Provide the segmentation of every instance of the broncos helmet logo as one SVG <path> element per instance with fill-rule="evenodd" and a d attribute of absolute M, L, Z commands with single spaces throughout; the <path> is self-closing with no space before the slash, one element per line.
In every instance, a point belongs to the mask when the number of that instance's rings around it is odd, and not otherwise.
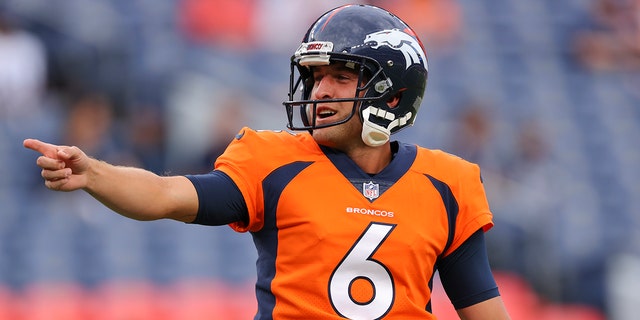
<path fill-rule="evenodd" d="M 412 65 L 417 63 L 419 64 L 423 64 L 423 60 L 426 56 L 421 46 L 417 40 L 408 34 L 396 29 L 389 30 L 384 30 L 369 34 L 365 38 L 364 43 L 376 43 L 370 47 L 377 49 L 382 46 L 386 46 L 394 50 L 400 51 L 404 56 L 406 63 L 405 65 L 407 70 Z M 426 62 L 423 67 L 427 68 Z"/>

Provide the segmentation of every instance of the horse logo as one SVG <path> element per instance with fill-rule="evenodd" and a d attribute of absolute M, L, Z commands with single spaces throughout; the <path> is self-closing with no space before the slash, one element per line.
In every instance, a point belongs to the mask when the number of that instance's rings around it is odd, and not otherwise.
<path fill-rule="evenodd" d="M 384 30 L 369 34 L 365 38 L 364 43 L 376 43 L 370 47 L 377 49 L 383 46 L 386 46 L 394 50 L 400 51 L 404 56 L 406 62 L 405 66 L 407 70 L 412 64 L 424 64 L 425 68 L 428 66 L 424 62 L 426 56 L 418 40 L 406 33 L 396 29 L 392 29 L 388 30 Z"/>

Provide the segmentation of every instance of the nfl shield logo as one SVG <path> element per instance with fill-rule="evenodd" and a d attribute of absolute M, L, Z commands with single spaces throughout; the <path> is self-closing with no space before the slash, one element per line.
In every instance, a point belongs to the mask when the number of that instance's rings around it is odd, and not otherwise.
<path fill-rule="evenodd" d="M 363 188 L 362 192 L 365 197 L 371 200 L 373 200 L 379 197 L 379 184 L 374 183 L 371 181 L 367 183 L 363 183 Z"/>

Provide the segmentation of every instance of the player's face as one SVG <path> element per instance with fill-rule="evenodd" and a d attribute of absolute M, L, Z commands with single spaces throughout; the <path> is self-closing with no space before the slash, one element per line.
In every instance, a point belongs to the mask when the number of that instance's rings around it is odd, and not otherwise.
<path fill-rule="evenodd" d="M 343 64 L 330 64 L 332 65 L 314 67 L 313 71 L 314 83 L 310 98 L 316 100 L 325 99 L 348 98 L 353 98 L 357 88 L 359 72 L 347 67 Z M 362 142 L 361 135 L 362 125 L 358 115 L 356 114 L 346 123 L 339 125 L 313 130 L 313 136 L 318 143 L 327 146 L 344 150 L 354 143 L 360 144 Z M 341 102 L 319 103 L 315 111 L 315 117 L 316 125 L 320 125 L 338 122 L 347 118 L 351 115 L 353 108 L 353 101 Z M 308 119 L 313 119 L 313 114 L 308 114 Z M 313 108 L 308 108 L 309 113 L 313 112 Z"/>

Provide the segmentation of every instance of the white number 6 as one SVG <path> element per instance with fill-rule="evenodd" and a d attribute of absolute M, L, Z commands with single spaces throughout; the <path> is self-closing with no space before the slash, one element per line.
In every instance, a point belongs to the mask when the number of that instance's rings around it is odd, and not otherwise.
<path fill-rule="evenodd" d="M 387 267 L 380 262 L 371 258 L 395 227 L 395 225 L 376 223 L 371 223 L 359 238 L 333 272 L 329 284 L 329 296 L 333 307 L 341 316 L 351 319 L 378 319 L 385 315 L 390 310 L 394 300 L 394 287 L 393 278 Z M 365 280 L 369 282 L 373 290 L 371 298 L 367 301 L 359 301 L 352 295 L 352 286 L 356 280 Z"/>

